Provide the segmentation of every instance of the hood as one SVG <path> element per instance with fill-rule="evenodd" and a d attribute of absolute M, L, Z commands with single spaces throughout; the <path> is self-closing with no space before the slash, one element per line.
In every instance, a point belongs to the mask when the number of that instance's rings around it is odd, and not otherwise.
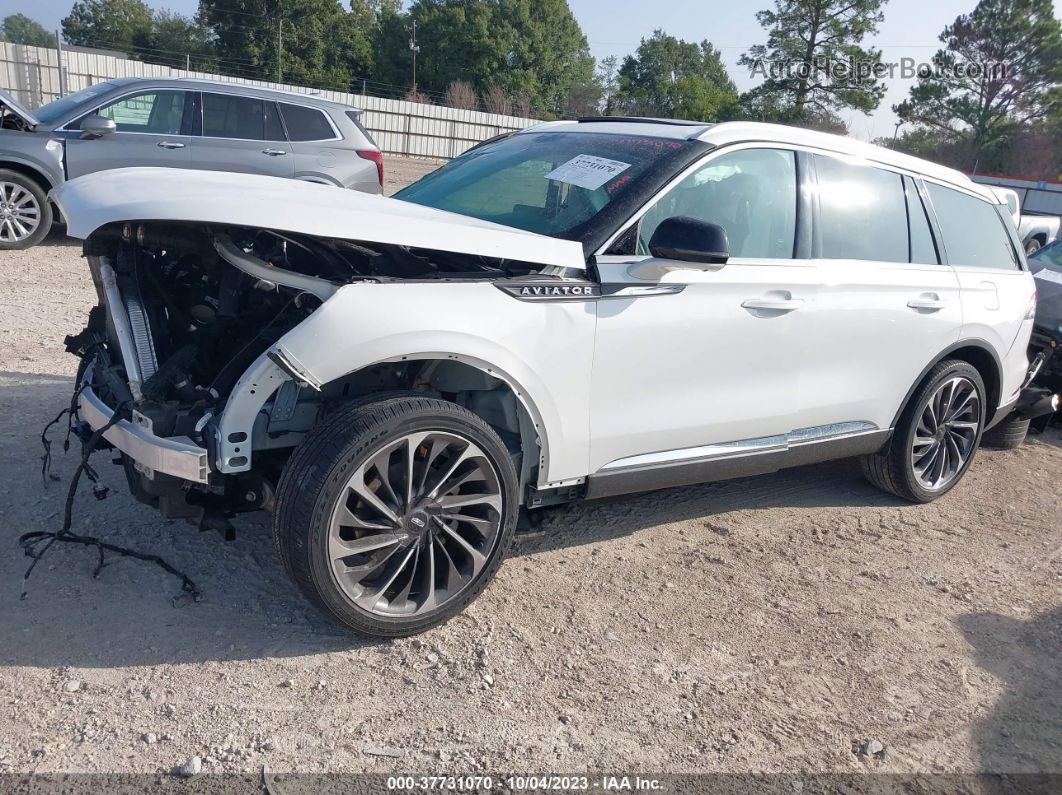
<path fill-rule="evenodd" d="M 1037 291 L 1037 301 L 1035 325 L 1040 328 L 1049 332 L 1051 336 L 1057 338 L 1062 337 L 1062 270 L 1046 267 L 1032 259 L 1029 263 L 1034 272 L 1035 284 Z"/>
<path fill-rule="evenodd" d="M 562 240 L 394 199 L 293 179 L 233 173 L 160 168 L 126 168 L 95 173 L 72 180 L 51 191 L 67 222 L 68 235 L 83 239 L 107 223 L 126 221 L 178 221 L 254 227 L 355 241 L 382 243 L 580 269 L 586 268 L 582 246 L 577 242 Z"/>
<path fill-rule="evenodd" d="M 24 106 L 16 100 L 6 91 L 0 90 L 0 105 L 4 106 L 29 125 L 34 126 L 39 125 L 39 120 Z"/>

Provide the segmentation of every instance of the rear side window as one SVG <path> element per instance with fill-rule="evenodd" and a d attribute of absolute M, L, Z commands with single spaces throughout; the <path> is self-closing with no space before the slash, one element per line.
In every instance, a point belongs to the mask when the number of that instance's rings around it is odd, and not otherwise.
<path fill-rule="evenodd" d="M 908 212 L 902 178 L 899 174 L 831 157 L 815 155 L 820 211 L 821 257 L 828 259 L 848 259 L 905 263 L 909 261 Z"/>
<path fill-rule="evenodd" d="M 910 230 L 910 259 L 911 263 L 930 264 L 939 264 L 930 226 L 925 209 L 914 182 L 910 177 L 905 176 L 903 179 L 907 202 L 908 221 Z"/>
<path fill-rule="evenodd" d="M 361 120 L 361 113 L 357 111 L 346 111 L 346 115 L 354 124 L 371 145 L 375 147 L 377 146 L 376 142 L 369 131 Z"/>
<path fill-rule="evenodd" d="M 949 264 L 960 267 L 1003 269 L 1019 269 L 1018 260 L 1003 221 L 994 205 L 970 195 L 932 183 L 927 183 L 927 189 L 937 218 Z"/>
<path fill-rule="evenodd" d="M 336 134 L 323 111 L 315 109 L 281 102 L 279 104 L 289 139 L 296 142 L 319 141 L 334 139 Z"/>
<path fill-rule="evenodd" d="M 266 106 L 273 104 L 259 99 L 232 95 L 205 93 L 202 95 L 203 115 L 203 136 L 210 137 L 249 140 L 273 140 L 266 137 Z"/>

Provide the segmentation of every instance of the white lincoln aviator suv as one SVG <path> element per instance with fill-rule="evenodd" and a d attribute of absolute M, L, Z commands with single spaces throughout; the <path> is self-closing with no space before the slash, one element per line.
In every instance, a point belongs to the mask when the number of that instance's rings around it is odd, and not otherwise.
<path fill-rule="evenodd" d="M 271 510 L 278 555 L 304 594 L 332 618 L 359 632 L 394 637 L 420 631 L 455 615 L 481 592 L 501 565 L 522 509 L 760 473 L 832 458 L 857 457 L 870 481 L 907 501 L 928 502 L 954 488 L 974 459 L 982 431 L 1004 418 L 1024 386 L 1035 289 L 1009 216 L 993 194 L 951 169 L 840 137 L 773 125 L 609 118 L 544 124 L 482 143 L 389 199 L 263 176 L 158 169 L 120 169 L 72 180 L 53 193 L 73 235 L 82 238 L 100 299 L 85 331 L 67 342 L 83 362 L 75 404 L 83 439 L 117 448 L 134 496 L 172 516 L 227 530 L 238 511 Z"/>

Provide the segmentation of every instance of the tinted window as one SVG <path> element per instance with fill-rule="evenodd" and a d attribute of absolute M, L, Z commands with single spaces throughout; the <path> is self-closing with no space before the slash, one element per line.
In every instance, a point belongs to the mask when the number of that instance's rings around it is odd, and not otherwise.
<path fill-rule="evenodd" d="M 1005 227 L 994 205 L 970 195 L 932 183 L 926 183 L 941 232 L 949 264 L 962 267 L 996 268 L 1018 268 L 1018 261 Z"/>
<path fill-rule="evenodd" d="M 849 259 L 908 263 L 907 204 L 900 175 L 880 169 L 829 157 L 815 155 L 820 210 L 820 233 L 822 257 L 830 259 Z"/>
<path fill-rule="evenodd" d="M 114 120 L 119 132 L 135 132 L 168 135 L 181 134 L 186 94 L 182 91 L 160 91 L 127 97 L 103 107 L 97 113 L 102 116 Z"/>
<path fill-rule="evenodd" d="M 204 93 L 202 97 L 203 105 L 203 135 L 209 137 L 254 140 L 270 140 L 265 137 L 265 125 L 266 105 L 272 105 L 259 99 L 231 95 Z"/>
<path fill-rule="evenodd" d="M 1044 268 L 1056 271 L 1062 272 L 1062 243 L 1057 242 L 1040 249 L 1028 258 L 1030 268 L 1034 273 Z"/>
<path fill-rule="evenodd" d="M 285 135 L 276 103 L 272 102 L 265 102 L 265 139 L 269 141 L 285 141 Z"/>
<path fill-rule="evenodd" d="M 938 260 L 927 215 L 924 206 L 912 179 L 905 176 L 903 180 L 907 201 L 907 209 L 910 232 L 910 261 L 914 263 L 929 264 L 938 264 Z"/>
<path fill-rule="evenodd" d="M 673 216 L 688 216 L 722 226 L 726 230 L 732 257 L 789 258 L 793 257 L 796 213 L 796 181 L 794 155 L 788 151 L 763 149 L 748 149 L 716 157 L 686 177 L 660 199 L 643 217 L 639 226 L 637 248 L 639 254 L 648 254 L 651 237 L 661 222 Z"/>
<path fill-rule="evenodd" d="M 311 108 L 283 103 L 279 103 L 289 139 L 293 141 L 316 141 L 327 140 L 335 138 L 336 134 L 325 115 L 322 111 Z"/>

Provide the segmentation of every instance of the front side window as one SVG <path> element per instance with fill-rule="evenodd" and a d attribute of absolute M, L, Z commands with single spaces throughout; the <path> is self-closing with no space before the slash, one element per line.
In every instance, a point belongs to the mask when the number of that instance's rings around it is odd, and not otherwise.
<path fill-rule="evenodd" d="M 334 139 L 337 135 L 323 112 L 316 109 L 280 102 L 279 106 L 290 140 L 297 142 L 322 141 Z"/>
<path fill-rule="evenodd" d="M 597 221 L 609 222 L 608 209 L 628 191 L 637 191 L 643 179 L 670 167 L 675 157 L 684 155 L 695 142 L 631 135 L 579 132 L 517 133 L 476 147 L 394 195 L 398 199 L 546 235 L 577 240 Z"/>
<path fill-rule="evenodd" d="M 1003 220 L 994 205 L 985 200 L 927 181 L 927 189 L 937 218 L 949 264 L 958 267 L 997 269 L 1019 269 L 1019 263 Z"/>
<path fill-rule="evenodd" d="M 905 263 L 909 261 L 908 212 L 902 177 L 898 174 L 874 167 L 829 156 L 815 155 L 819 204 L 821 256 L 827 259 L 846 259 Z"/>
<path fill-rule="evenodd" d="M 727 232 L 731 257 L 792 258 L 794 251 L 797 195 L 794 155 L 790 150 L 747 149 L 716 157 L 684 178 L 654 204 L 640 220 L 637 238 L 637 254 L 648 254 L 650 240 L 657 227 L 666 219 L 677 216 L 691 217 L 722 226 Z"/>
<path fill-rule="evenodd" d="M 222 94 L 202 93 L 203 135 L 209 137 L 260 141 L 265 140 L 282 140 L 283 136 L 276 118 L 273 103 L 261 99 Z"/>
<path fill-rule="evenodd" d="M 169 135 L 176 135 L 181 133 L 187 93 L 183 91 L 158 91 L 129 96 L 101 108 L 97 114 L 116 122 L 117 132 L 130 132 Z"/>

